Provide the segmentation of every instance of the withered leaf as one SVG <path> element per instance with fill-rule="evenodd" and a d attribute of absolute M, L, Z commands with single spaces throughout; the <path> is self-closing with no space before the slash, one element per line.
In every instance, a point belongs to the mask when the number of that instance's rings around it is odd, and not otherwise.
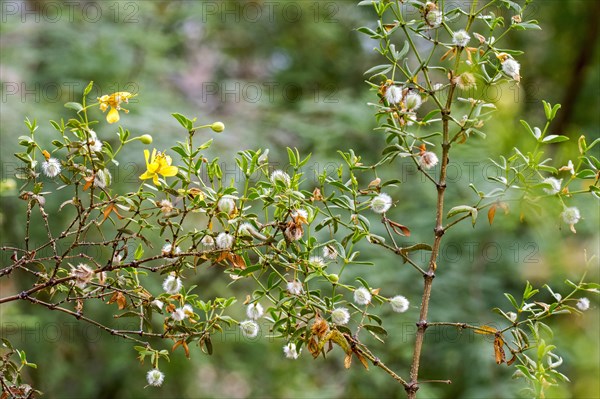
<path fill-rule="evenodd" d="M 332 330 L 330 331 L 328 339 L 329 339 L 334 342 L 343 349 L 345 353 L 350 354 L 352 353 L 351 345 L 350 344 L 344 335 L 337 330 Z"/>
<path fill-rule="evenodd" d="M 229 252 L 224 251 L 217 257 L 215 261 L 217 262 L 217 263 L 222 261 L 228 258 L 229 256 Z"/>
<path fill-rule="evenodd" d="M 232 264 L 234 268 L 245 269 L 246 269 L 246 263 L 243 257 L 237 254 L 229 253 L 227 258 Z"/>
<path fill-rule="evenodd" d="M 504 344 L 504 340 L 502 339 L 500 334 L 496 334 L 494 341 L 494 346 L 495 360 L 497 364 L 501 364 L 506 362 L 505 353 L 503 348 Z"/>
<path fill-rule="evenodd" d="M 171 350 L 171 352 L 173 352 L 180 346 L 185 342 L 183 340 L 179 340 L 177 341 L 176 341 Z"/>
<path fill-rule="evenodd" d="M 201 338 L 199 342 L 202 352 L 208 354 L 208 355 L 212 355 L 213 351 L 212 342 L 210 336 L 211 335 L 206 335 Z"/>
<path fill-rule="evenodd" d="M 111 212 L 114 212 L 119 219 L 123 219 L 123 215 L 122 217 L 118 212 L 116 207 L 114 203 L 110 203 L 105 209 L 103 212 L 104 217 L 102 221 L 103 222 L 109 217 Z"/>
<path fill-rule="evenodd" d="M 174 304 L 169 303 L 166 307 L 165 309 L 167 313 L 171 313 L 175 311 L 176 307 Z"/>
<path fill-rule="evenodd" d="M 94 178 L 92 177 L 90 178 L 84 178 L 86 181 L 85 185 L 83 187 L 83 191 L 84 191 L 88 190 L 91 186 L 94 180 Z"/>
<path fill-rule="evenodd" d="M 485 334 L 483 335 L 490 334 L 495 334 L 497 331 L 498 330 L 493 327 L 485 325 L 481 326 L 477 329 L 474 330 L 475 333 L 480 334 Z"/>
<path fill-rule="evenodd" d="M 396 222 L 392 221 L 388 219 L 387 221 L 388 223 L 392 228 L 395 233 L 402 236 L 407 236 L 407 237 L 411 235 L 410 229 L 408 227 Z"/>
<path fill-rule="evenodd" d="M 496 204 L 495 204 L 490 207 L 490 208 L 487 215 L 488 217 L 489 224 L 492 225 L 493 223 L 496 212 L 497 206 Z"/>
<path fill-rule="evenodd" d="M 513 364 L 517 358 L 516 354 L 513 353 L 513 355 L 511 359 L 506 362 L 507 366 L 509 366 Z"/>
<path fill-rule="evenodd" d="M 76 312 L 81 313 L 83 312 L 84 303 L 82 299 L 77 299 L 76 303 L 76 307 L 75 308 Z"/>
<path fill-rule="evenodd" d="M 115 291 L 117 292 L 114 292 L 110 299 L 107 303 L 110 304 L 116 302 L 120 311 L 125 308 L 126 306 L 126 299 L 124 295 L 119 291 Z"/>
<path fill-rule="evenodd" d="M 347 354 L 344 361 L 344 366 L 347 370 L 348 369 L 351 367 L 352 357 L 352 353 L 348 354 Z"/>
<path fill-rule="evenodd" d="M 377 178 L 371 181 L 368 185 L 369 188 L 378 187 L 381 183 L 381 179 L 377 177 Z"/>
<path fill-rule="evenodd" d="M 317 358 L 319 356 L 320 352 L 318 345 L 315 338 L 313 337 L 311 337 L 307 346 L 307 348 L 311 354 L 312 354 L 313 358 Z"/>
<path fill-rule="evenodd" d="M 313 190 L 313 191 L 311 199 L 310 198 L 311 202 L 318 201 L 322 201 L 323 199 L 323 197 L 319 188 L 318 187 Z"/>
<path fill-rule="evenodd" d="M 189 348 L 186 341 L 183 341 L 182 345 L 184 349 L 186 358 L 190 359 L 190 355 Z"/>
<path fill-rule="evenodd" d="M 386 31 L 389 31 L 396 27 L 398 24 L 399 23 L 396 23 L 392 24 L 384 24 L 383 26 Z"/>
<path fill-rule="evenodd" d="M 311 332 L 315 335 L 321 339 L 329 331 L 329 327 L 328 323 L 324 319 L 319 316 L 317 316 L 311 328 Z"/>
<path fill-rule="evenodd" d="M 359 360 L 362 364 L 366 370 L 369 370 L 368 362 L 367 361 L 359 352 L 355 350 L 354 352 Z"/>

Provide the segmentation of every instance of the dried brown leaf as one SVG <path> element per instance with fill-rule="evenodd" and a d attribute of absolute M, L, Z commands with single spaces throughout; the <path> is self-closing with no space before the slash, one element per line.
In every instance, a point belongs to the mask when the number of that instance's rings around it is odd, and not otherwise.
<path fill-rule="evenodd" d="M 480 334 L 486 335 L 487 334 L 495 334 L 497 331 L 497 329 L 493 327 L 485 325 L 484 325 L 482 326 L 481 326 L 477 329 L 474 330 L 475 333 Z"/>
<path fill-rule="evenodd" d="M 229 253 L 227 257 L 227 258 L 232 264 L 234 268 L 242 269 L 242 270 L 246 268 L 246 263 L 243 257 L 237 254 L 231 253 Z"/>
<path fill-rule="evenodd" d="M 366 358 L 361 355 L 358 351 L 354 351 L 354 352 L 361 363 L 366 370 L 369 370 L 368 362 L 367 362 Z"/>
<path fill-rule="evenodd" d="M 502 338 L 500 334 L 497 334 L 494 340 L 494 346 L 495 360 L 497 364 L 501 364 L 506 362 L 505 353 L 503 348 L 504 344 L 504 340 Z"/>
<path fill-rule="evenodd" d="M 346 355 L 344 362 L 344 366 L 347 370 L 348 369 L 351 367 L 352 357 L 352 353 L 350 353 Z"/>
<path fill-rule="evenodd" d="M 490 207 L 490 208 L 487 215 L 488 217 L 489 224 L 492 225 L 495 217 L 497 206 L 496 204 L 495 204 Z"/>

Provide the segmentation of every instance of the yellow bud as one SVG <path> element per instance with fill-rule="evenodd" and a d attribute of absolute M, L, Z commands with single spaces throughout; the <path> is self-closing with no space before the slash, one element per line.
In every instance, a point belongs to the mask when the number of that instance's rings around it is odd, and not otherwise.
<path fill-rule="evenodd" d="M 223 132 L 225 128 L 225 125 L 221 122 L 214 122 L 211 126 L 211 128 L 214 132 L 219 133 Z"/>
<path fill-rule="evenodd" d="M 327 278 L 330 282 L 334 283 L 337 283 L 339 280 L 339 276 L 336 274 L 329 274 L 328 276 L 327 274 Z"/>

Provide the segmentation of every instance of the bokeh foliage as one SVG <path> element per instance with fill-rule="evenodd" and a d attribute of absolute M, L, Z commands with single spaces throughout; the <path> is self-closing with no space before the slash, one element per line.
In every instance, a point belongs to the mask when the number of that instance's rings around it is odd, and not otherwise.
<path fill-rule="evenodd" d="M 3 10 L 0 38 L 2 81 L 1 164 L 3 178 L 11 177 L 17 162 L 12 156 L 26 115 L 42 120 L 69 115 L 63 104 L 74 99 L 91 79 L 107 92 L 125 88 L 139 92 L 138 104 L 123 123 L 153 134 L 158 148 L 168 148 L 177 129 L 170 112 L 227 120 L 228 132 L 216 139 L 212 150 L 234 170 L 232 155 L 242 148 L 268 148 L 271 161 L 285 163 L 285 146 L 296 146 L 313 154 L 311 169 L 322 170 L 338 160 L 335 150 L 352 148 L 369 161 L 384 147 L 383 137 L 372 129 L 375 125 L 362 72 L 374 64 L 373 45 L 352 29 L 369 22 L 370 14 L 350 1 L 314 2 L 273 2 L 273 11 L 268 13 L 265 2 L 164 2 L 152 1 L 96 3 L 103 16 L 94 22 L 76 6 L 72 21 L 64 15 L 55 21 L 47 17 L 50 12 L 44 1 L 23 2 L 34 11 L 24 20 Z M 58 316 L 21 304 L 0 309 L 3 335 L 20 342 L 39 368 L 28 373 L 33 385 L 58 397 L 310 397 L 402 397 L 402 389 L 377 370 L 343 369 L 341 353 L 334 353 L 323 363 L 304 356 L 294 363 L 282 359 L 280 342 L 238 340 L 236 335 L 224 334 L 212 357 L 175 355 L 165 371 L 170 381 L 160 390 L 143 389 L 145 367 L 137 367 L 130 345 Z M 517 214 L 498 215 L 494 226 L 465 226 L 453 233 L 441 255 L 450 265 L 438 277 L 432 301 L 431 320 L 495 321 L 490 309 L 505 300 L 497 293 L 507 291 L 519 296 L 523 279 L 559 286 L 565 278 L 576 279 L 583 270 L 583 250 L 598 254 L 598 203 L 577 203 L 584 216 L 575 239 L 554 220 L 543 218 L 520 222 Z M 523 49 L 521 87 L 504 87 L 496 99 L 501 113 L 487 129 L 488 139 L 463 150 L 468 157 L 481 163 L 471 169 L 459 164 L 456 180 L 463 188 L 449 189 L 450 199 L 469 197 L 468 182 L 483 184 L 486 159 L 505 153 L 529 139 L 517 120 L 543 120 L 540 99 L 565 103 L 573 74 L 583 75 L 562 133 L 575 139 L 582 133 L 598 138 L 600 121 L 598 92 L 599 74 L 598 44 L 587 33 L 599 7 L 587 1 L 540 1 L 531 8 L 544 29 L 536 36 L 524 31 L 509 38 L 509 47 Z M 442 336 L 429 334 L 424 359 L 425 379 L 454 379 L 451 387 L 426 384 L 421 389 L 421 397 L 508 397 L 516 395 L 521 383 L 509 380 L 511 370 L 495 365 L 490 341 L 466 332 L 461 335 L 448 328 Z M 580 318 L 557 321 L 554 340 L 563 351 L 565 372 L 573 382 L 550 392 L 552 397 L 596 397 L 600 395 L 597 332 L 599 324 L 597 309 Z M 403 183 L 394 194 L 403 199 L 393 212 L 410 216 L 414 236 L 428 236 L 431 228 L 425 216 L 434 202 L 416 172 L 408 164 L 397 171 Z M 371 284 L 398 291 L 418 303 L 420 288 L 393 256 L 374 251 L 362 254 L 377 264 L 368 271 Z M 385 361 L 394 369 L 403 371 L 410 362 L 415 324 L 400 322 L 387 325 L 395 334 L 386 347 Z M 2 193 L 2 244 L 23 236 L 23 202 Z M 208 295 L 239 296 L 216 270 L 203 270 L 194 282 Z M 115 177 L 116 185 L 135 184 L 144 161 L 134 152 L 129 157 L 131 175 Z M 552 156 L 565 162 L 577 154 L 574 141 L 570 149 Z M 47 209 L 56 209 L 65 199 L 60 192 L 48 200 Z M 105 127 L 97 132 L 104 140 L 116 139 L 115 131 Z M 243 14 L 244 6 L 262 10 L 259 18 Z M 0 286 L 1 292 L 18 290 L 21 282 L 10 281 L 14 286 Z M 282 12 L 287 4 L 301 11 L 301 16 Z M 250 91 L 256 85 L 263 94 L 256 102 Z M 588 53 L 584 69 L 576 69 L 577 60 Z M 416 307 L 402 320 L 417 318 Z M 266 84 L 277 85 L 270 99 Z M 597 264 L 590 277 L 598 281 Z M 16 83 L 20 92 L 10 95 Z M 45 239 L 40 229 L 37 240 Z"/>

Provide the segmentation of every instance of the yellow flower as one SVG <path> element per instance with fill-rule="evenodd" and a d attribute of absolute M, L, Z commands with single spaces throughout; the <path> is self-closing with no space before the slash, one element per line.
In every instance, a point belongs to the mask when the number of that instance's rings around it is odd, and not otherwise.
<path fill-rule="evenodd" d="M 118 122 L 120 118 L 119 113 L 120 109 L 121 110 L 126 113 L 130 112 L 120 106 L 122 102 L 128 103 L 128 100 L 134 96 L 134 95 L 128 92 L 117 92 L 110 95 L 105 95 L 97 98 L 100 104 L 100 108 L 103 113 L 110 107 L 109 111 L 106 118 L 108 123 L 112 124 Z"/>
<path fill-rule="evenodd" d="M 159 179 L 159 175 L 166 177 L 171 177 L 176 175 L 178 171 L 178 167 L 171 166 L 172 160 L 170 156 L 160 152 L 158 152 L 154 148 L 151 157 L 148 150 L 144 150 L 147 170 L 139 178 L 143 180 L 152 178 L 155 185 L 160 185 Z"/>

